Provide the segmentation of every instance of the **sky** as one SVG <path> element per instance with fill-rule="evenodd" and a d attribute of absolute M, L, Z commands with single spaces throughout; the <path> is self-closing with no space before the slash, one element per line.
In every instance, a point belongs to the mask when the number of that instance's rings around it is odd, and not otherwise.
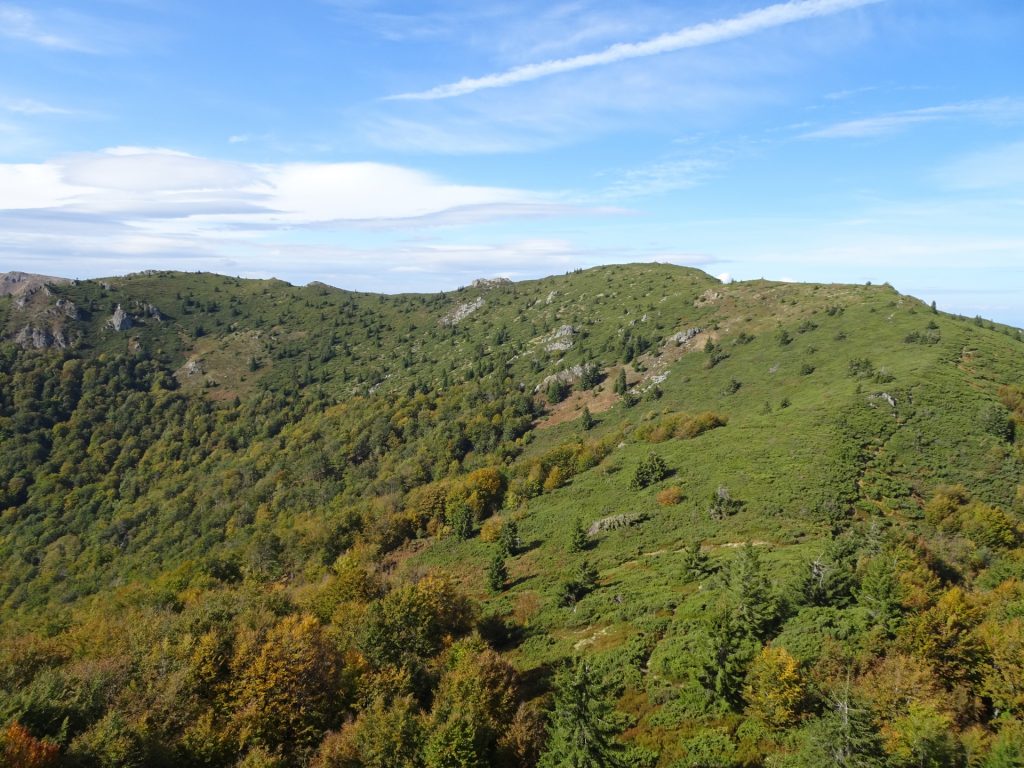
<path fill-rule="evenodd" d="M 91 278 L 150 269 L 200 270 L 384 292 L 447 290 L 481 277 L 530 278 L 606 263 L 659 261 L 694 266 L 723 278 L 888 283 L 950 311 L 1024 325 L 1024 3 L 1019 0 L 684 0 L 665 1 L 293 0 L 278 3 L 235 0 L 0 0 L 0 269 Z"/>

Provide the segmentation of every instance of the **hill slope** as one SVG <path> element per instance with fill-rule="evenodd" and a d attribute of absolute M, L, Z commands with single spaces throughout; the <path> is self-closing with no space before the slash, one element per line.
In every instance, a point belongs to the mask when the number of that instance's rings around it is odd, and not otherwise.
<path fill-rule="evenodd" d="M 1018 330 L 945 315 L 886 286 L 802 285 L 757 281 L 724 285 L 695 269 L 631 264 L 518 283 L 484 281 L 448 294 L 381 296 L 204 274 L 154 273 L 41 287 L 0 301 L 8 343 L 0 348 L 0 587 L 6 635 L 0 713 L 60 746 L 61 760 L 226 765 L 238 760 L 375 766 L 371 732 L 386 740 L 411 728 L 409 764 L 449 765 L 440 753 L 465 736 L 478 764 L 531 764 L 543 742 L 539 719 L 551 672 L 568 656 L 584 654 L 612 687 L 632 765 L 821 765 L 851 709 L 859 712 L 863 757 L 908 766 L 927 748 L 942 765 L 1004 749 L 1020 731 L 1021 551 L 1024 463 L 1015 424 L 1024 418 L 1024 345 Z M 295 715 L 284 690 L 304 699 L 327 664 L 333 695 Z M 466 724 L 445 707 L 470 695 L 462 685 L 494 694 Z M 277 668 L 273 648 L 292 648 L 294 673 Z"/>

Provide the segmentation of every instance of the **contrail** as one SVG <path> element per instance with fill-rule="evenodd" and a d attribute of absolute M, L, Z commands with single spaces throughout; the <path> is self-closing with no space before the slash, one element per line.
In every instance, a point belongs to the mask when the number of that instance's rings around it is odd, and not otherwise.
<path fill-rule="evenodd" d="M 880 0 L 791 0 L 749 12 L 733 18 L 698 24 L 639 43 L 619 43 L 599 52 L 521 66 L 502 72 L 475 78 L 464 78 L 456 82 L 442 85 L 424 91 L 389 96 L 389 100 L 438 100 L 469 94 L 481 90 L 504 87 L 567 72 L 611 64 L 620 61 L 704 46 L 749 35 L 764 30 L 811 18 L 825 16 L 884 1 Z"/>

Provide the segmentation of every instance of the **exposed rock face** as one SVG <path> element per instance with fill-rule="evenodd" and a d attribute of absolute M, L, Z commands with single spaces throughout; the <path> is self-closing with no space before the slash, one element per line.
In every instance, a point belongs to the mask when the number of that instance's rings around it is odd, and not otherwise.
<path fill-rule="evenodd" d="M 568 384 L 578 381 L 582 377 L 584 370 L 582 365 L 576 365 L 569 368 L 546 377 L 535 387 L 534 392 L 535 394 L 542 391 L 546 391 L 548 387 L 552 382 L 557 381 Z"/>
<path fill-rule="evenodd" d="M 112 316 L 107 321 L 106 325 L 113 330 L 120 332 L 132 328 L 134 324 L 132 319 L 119 303 Z"/>
<path fill-rule="evenodd" d="M 574 344 L 574 338 L 577 331 L 572 325 L 563 325 L 548 336 L 549 341 L 545 346 L 546 351 L 566 351 L 572 348 Z"/>
<path fill-rule="evenodd" d="M 72 320 L 76 320 L 80 318 L 80 313 L 76 305 L 72 301 L 62 298 L 57 300 L 55 306 L 63 315 Z"/>
<path fill-rule="evenodd" d="M 678 333 L 671 337 L 671 340 L 675 342 L 679 346 L 691 340 L 704 331 L 702 328 L 691 328 Z"/>
<path fill-rule="evenodd" d="M 447 326 L 455 325 L 484 306 L 486 301 L 481 297 L 479 297 L 473 301 L 461 304 L 440 320 L 441 324 Z"/>
<path fill-rule="evenodd" d="M 708 304 L 717 302 L 721 298 L 721 294 L 709 288 L 699 297 L 694 302 L 694 306 L 700 306 L 704 304 Z"/>
<path fill-rule="evenodd" d="M 162 322 L 168 318 L 166 317 L 159 308 L 152 304 L 147 303 L 143 308 L 145 315 L 159 322 Z"/>
<path fill-rule="evenodd" d="M 512 284 L 509 278 L 498 277 L 500 278 L 483 278 L 477 279 L 472 282 L 471 287 L 481 289 L 489 289 L 504 285 Z"/>
<path fill-rule="evenodd" d="M 206 373 L 202 365 L 203 361 L 198 358 L 192 358 L 186 362 L 182 369 L 183 374 L 189 377 Z"/>
<path fill-rule="evenodd" d="M 69 345 L 63 330 L 59 329 L 54 332 L 48 329 L 29 325 L 25 325 L 16 335 L 14 339 L 15 343 L 25 349 L 43 349 L 54 348 L 65 349 Z"/>

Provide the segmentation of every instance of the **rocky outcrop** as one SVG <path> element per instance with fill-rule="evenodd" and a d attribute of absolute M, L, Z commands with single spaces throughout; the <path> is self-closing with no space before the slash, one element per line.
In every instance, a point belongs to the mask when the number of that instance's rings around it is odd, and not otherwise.
<path fill-rule="evenodd" d="M 675 342 L 677 346 L 680 346 L 691 340 L 704 331 L 702 328 L 696 327 L 675 334 L 669 339 Z"/>
<path fill-rule="evenodd" d="M 123 308 L 119 303 L 112 316 L 106 322 L 107 327 L 117 332 L 125 331 L 133 327 L 134 323 L 131 317 Z"/>
<path fill-rule="evenodd" d="M 202 375 L 206 372 L 203 367 L 203 361 L 199 358 L 192 358 L 186 362 L 181 371 L 184 375 L 190 377 L 198 375 Z"/>
<path fill-rule="evenodd" d="M 552 382 L 557 381 L 567 384 L 571 384 L 581 379 L 584 371 L 583 365 L 576 365 L 545 377 L 534 389 L 535 394 L 542 391 L 546 391 Z"/>
<path fill-rule="evenodd" d="M 574 344 L 574 338 L 577 332 L 573 326 L 569 325 L 564 325 L 551 333 L 547 338 L 548 340 L 545 346 L 545 351 L 566 351 L 572 348 Z"/>
<path fill-rule="evenodd" d="M 152 304 L 148 303 L 143 306 L 143 312 L 147 318 L 148 317 L 158 322 L 162 322 L 169 318 L 165 315 L 164 315 L 160 309 Z"/>
<path fill-rule="evenodd" d="M 698 307 L 707 304 L 711 304 L 715 303 L 721 299 L 721 293 L 715 291 L 709 288 L 694 301 L 694 306 Z"/>
<path fill-rule="evenodd" d="M 440 322 L 445 326 L 451 326 L 457 324 L 481 308 L 485 305 L 485 301 L 481 296 L 473 301 L 462 304 L 457 307 L 442 318 Z"/>
<path fill-rule="evenodd" d="M 512 281 L 508 278 L 500 277 L 498 278 L 482 278 L 474 280 L 471 285 L 472 288 L 481 289 L 490 289 L 505 285 L 510 285 Z"/>
<path fill-rule="evenodd" d="M 61 298 L 56 301 L 55 307 L 62 315 L 72 320 L 78 320 L 80 317 L 80 312 L 75 303 L 67 299 Z"/>
<path fill-rule="evenodd" d="M 63 329 L 52 330 L 38 326 L 26 325 L 20 329 L 13 339 L 16 344 L 24 349 L 47 349 L 51 348 L 66 349 L 69 345 Z"/>

